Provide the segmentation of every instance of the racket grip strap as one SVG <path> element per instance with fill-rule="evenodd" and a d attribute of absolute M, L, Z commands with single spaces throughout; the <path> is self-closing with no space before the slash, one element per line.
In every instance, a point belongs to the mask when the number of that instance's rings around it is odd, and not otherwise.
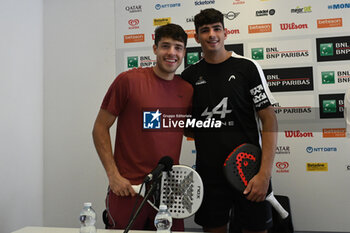
<path fill-rule="evenodd" d="M 281 205 L 277 200 L 274 195 L 272 190 L 272 192 L 266 197 L 266 200 L 271 204 L 281 217 L 282 219 L 286 219 L 289 215 L 289 214 Z"/>

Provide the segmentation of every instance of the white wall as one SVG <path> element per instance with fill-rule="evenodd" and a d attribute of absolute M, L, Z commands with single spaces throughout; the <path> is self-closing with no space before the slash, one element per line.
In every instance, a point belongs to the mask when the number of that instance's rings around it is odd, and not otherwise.
<path fill-rule="evenodd" d="M 43 225 L 43 219 L 43 121 L 43 12 L 43 0 L 1 0 L 0 5 L 0 105 L 1 110 L 0 117 L 0 213 L 0 232 L 6 233 L 28 225 Z"/>
<path fill-rule="evenodd" d="M 79 0 L 74 1 L 68 0 L 46 0 L 44 6 L 44 49 L 45 53 L 44 112 L 44 124 L 45 128 L 44 139 L 44 226 L 79 227 L 78 217 L 84 201 L 91 201 L 99 217 L 97 226 L 102 228 L 101 214 L 104 207 L 104 201 L 107 185 L 107 180 L 103 169 L 94 148 L 91 135 L 93 123 L 106 90 L 115 76 L 115 57 L 114 0 Z"/>
<path fill-rule="evenodd" d="M 124 54 L 115 54 L 115 32 L 119 27 L 115 23 L 114 0 L 44 0 L 1 0 L 0 5 L 0 26 L 1 30 L 0 43 L 0 105 L 1 109 L 0 120 L 0 183 L 1 187 L 0 196 L 0 231 L 5 233 L 29 225 L 37 225 L 67 227 L 79 227 L 78 215 L 84 201 L 92 201 L 99 217 L 97 227 L 103 228 L 100 216 L 104 207 L 105 190 L 107 186 L 105 173 L 94 149 L 91 137 L 91 129 L 104 93 L 116 75 L 121 69 L 116 72 L 116 63 L 123 65 Z M 309 210 L 299 190 L 293 202 L 301 201 L 305 208 L 298 211 L 298 224 L 305 224 L 302 219 L 308 222 L 309 216 L 302 216 Z M 323 210 L 326 215 L 323 219 L 329 219 L 329 210 Z M 311 219 L 316 227 L 319 219 Z M 317 210 L 312 214 L 320 214 L 322 210 Z M 290 184 L 283 179 L 285 186 Z M 324 203 L 324 198 L 317 201 Z M 309 189 L 315 186 L 309 185 Z"/>

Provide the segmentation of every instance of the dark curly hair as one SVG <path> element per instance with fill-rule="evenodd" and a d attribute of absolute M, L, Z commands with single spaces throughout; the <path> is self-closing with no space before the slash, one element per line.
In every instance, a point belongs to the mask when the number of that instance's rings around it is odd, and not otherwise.
<path fill-rule="evenodd" d="M 224 18 L 223 14 L 219 11 L 213 8 L 210 8 L 202 10 L 194 17 L 195 30 L 198 35 L 198 28 L 204 25 L 216 23 L 218 22 L 222 24 L 222 25 L 224 29 Z"/>
<path fill-rule="evenodd" d="M 188 37 L 186 33 L 180 25 L 170 23 L 162 26 L 157 27 L 155 30 L 155 45 L 157 46 L 160 40 L 164 37 L 172 38 L 173 39 L 184 43 L 185 48 L 187 44 L 187 39 Z"/>

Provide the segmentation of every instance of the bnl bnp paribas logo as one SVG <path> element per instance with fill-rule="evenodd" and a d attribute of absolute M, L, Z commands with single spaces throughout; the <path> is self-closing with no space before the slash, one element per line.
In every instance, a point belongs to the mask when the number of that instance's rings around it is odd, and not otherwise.
<path fill-rule="evenodd" d="M 257 60 L 264 60 L 264 49 L 262 48 L 253 48 L 252 47 L 251 52 L 252 59 Z"/>
<path fill-rule="evenodd" d="M 322 84 L 335 84 L 335 72 L 333 71 L 323 71 L 322 73 L 321 71 L 322 80 Z"/>
<path fill-rule="evenodd" d="M 159 109 L 156 110 L 158 111 L 144 111 L 143 114 L 143 129 L 160 129 L 161 127 L 161 117 L 162 113 L 159 112 Z"/>
<path fill-rule="evenodd" d="M 320 44 L 320 56 L 333 56 L 334 54 L 333 43 L 324 43 Z"/>
<path fill-rule="evenodd" d="M 199 52 L 191 52 L 187 53 L 187 64 L 190 65 L 197 63 L 200 59 L 200 55 Z"/>

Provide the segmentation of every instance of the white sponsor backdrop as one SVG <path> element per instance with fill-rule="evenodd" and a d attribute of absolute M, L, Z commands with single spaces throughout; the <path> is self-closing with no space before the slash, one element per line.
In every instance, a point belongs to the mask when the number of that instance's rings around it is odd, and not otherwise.
<path fill-rule="evenodd" d="M 293 1 L 283 0 L 210 0 L 202 1 L 198 0 L 148 1 L 134 0 L 116 1 L 115 17 L 116 31 L 116 48 L 117 60 L 116 69 L 118 73 L 134 66 L 147 66 L 154 63 L 155 57 L 151 48 L 153 44 L 154 20 L 161 21 L 168 21 L 179 24 L 193 34 L 193 16 L 202 9 L 212 7 L 222 11 L 226 15 L 225 24 L 228 34 L 226 44 L 244 44 L 244 56 L 257 59 L 264 69 L 313 66 L 314 90 L 303 91 L 273 92 L 279 103 L 277 107 L 279 122 L 278 146 L 273 171 L 273 185 L 276 194 L 285 195 L 290 198 L 293 220 L 296 231 L 327 231 L 350 232 L 350 203 L 348 199 L 350 195 L 349 179 L 350 175 L 350 140 L 343 137 L 344 119 L 340 117 L 320 119 L 319 106 L 319 94 L 340 94 L 350 87 L 349 76 L 349 60 L 317 62 L 317 49 L 316 38 L 350 36 L 350 1 L 324 0 Z M 195 159 L 195 149 L 193 141 L 184 140 L 180 162 L 193 166 Z M 339 114 L 340 104 L 327 108 L 330 112 Z M 188 47 L 199 47 L 193 38 L 189 38 Z M 337 129 L 337 138 L 334 133 L 324 134 L 323 129 Z M 186 223 L 187 228 L 197 227 L 190 218 Z M 350 43 L 348 38 L 341 47 L 346 49 Z M 309 162 L 309 168 L 315 168 L 319 171 L 308 171 L 307 166 Z M 181 66 L 179 74 L 185 67 Z"/>

